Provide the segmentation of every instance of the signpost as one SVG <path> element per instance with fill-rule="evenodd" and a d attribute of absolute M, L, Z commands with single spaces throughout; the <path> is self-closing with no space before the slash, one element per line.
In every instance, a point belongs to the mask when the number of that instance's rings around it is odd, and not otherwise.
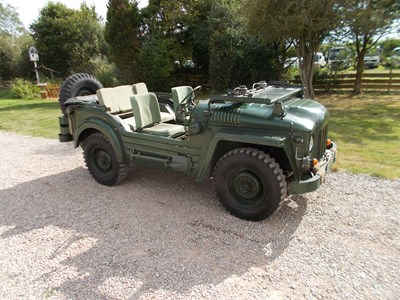
<path fill-rule="evenodd" d="M 41 83 L 40 82 L 39 74 L 37 65 L 37 61 L 39 61 L 39 53 L 37 49 L 33 46 L 32 45 L 29 49 L 28 53 L 29 55 L 30 61 L 33 61 L 34 63 L 35 71 L 37 80 L 37 84 Z"/>

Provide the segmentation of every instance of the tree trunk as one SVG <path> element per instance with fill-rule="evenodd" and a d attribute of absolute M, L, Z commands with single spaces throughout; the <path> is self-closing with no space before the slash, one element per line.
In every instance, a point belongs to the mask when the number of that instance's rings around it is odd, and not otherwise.
<path fill-rule="evenodd" d="M 353 92 L 354 96 L 355 95 L 361 94 L 361 89 L 362 77 L 364 70 L 364 62 L 365 52 L 367 51 L 362 51 L 358 53 L 357 58 L 357 66 L 355 82 Z"/>
<path fill-rule="evenodd" d="M 360 37 L 357 36 L 356 39 L 355 43 L 357 56 L 357 69 L 354 87 L 353 91 L 353 95 L 357 95 L 361 94 L 361 87 L 362 77 L 364 70 L 364 58 L 368 48 L 367 47 L 370 37 L 366 34 Z"/>
<path fill-rule="evenodd" d="M 299 41 L 298 51 L 299 55 L 299 72 L 302 84 L 305 88 L 304 94 L 306 98 L 314 99 L 315 95 L 313 85 L 314 62 L 314 58 L 315 52 L 305 41 Z"/>

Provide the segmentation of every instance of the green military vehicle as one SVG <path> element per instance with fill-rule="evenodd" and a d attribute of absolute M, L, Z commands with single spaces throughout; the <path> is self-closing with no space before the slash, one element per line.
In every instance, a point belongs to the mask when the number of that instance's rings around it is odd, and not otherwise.
<path fill-rule="evenodd" d="M 289 194 L 302 194 L 316 190 L 324 182 L 326 173 L 336 158 L 336 145 L 327 138 L 328 128 L 328 113 L 325 107 L 315 101 L 303 98 L 303 88 L 276 83 L 257 82 L 250 88 L 243 86 L 228 90 L 226 94 L 213 96 L 208 100 L 198 102 L 196 98 L 201 87 L 180 86 L 172 88 L 170 94 L 148 92 L 145 83 L 105 88 L 91 74 L 79 73 L 68 77 L 62 85 L 59 100 L 63 114 L 59 119 L 61 132 L 59 136 L 61 142 L 73 141 L 75 147 L 82 146 L 85 162 L 90 173 L 97 182 L 110 186 L 122 183 L 128 177 L 129 164 L 185 173 L 199 181 L 211 177 L 217 195 L 223 206 L 235 216 L 254 221 L 265 219 L 274 213 Z"/>

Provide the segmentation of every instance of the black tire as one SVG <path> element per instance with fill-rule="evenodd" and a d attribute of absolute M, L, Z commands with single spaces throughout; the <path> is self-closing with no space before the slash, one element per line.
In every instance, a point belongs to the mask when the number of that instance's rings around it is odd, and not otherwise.
<path fill-rule="evenodd" d="M 272 215 L 280 206 L 287 194 L 287 185 L 282 170 L 279 165 L 270 155 L 256 149 L 248 148 L 239 148 L 231 151 L 226 154 L 219 160 L 214 169 L 213 176 L 213 180 L 214 188 L 221 203 L 230 213 L 245 220 L 258 221 L 262 220 Z"/>
<path fill-rule="evenodd" d="M 84 151 L 83 149 L 85 163 L 90 173 L 95 180 L 101 184 L 109 186 L 120 184 L 126 179 L 128 172 L 128 164 L 118 162 L 113 147 L 105 136 L 100 133 L 96 133 L 89 136 L 84 143 Z"/>
<path fill-rule="evenodd" d="M 100 81 L 99 81 L 92 75 L 85 73 L 77 73 L 70 76 L 64 80 L 60 89 L 59 100 L 60 107 L 63 113 L 65 113 L 65 107 L 64 103 L 69 99 L 77 96 L 94 95 L 98 89 L 103 88 L 103 86 Z"/>

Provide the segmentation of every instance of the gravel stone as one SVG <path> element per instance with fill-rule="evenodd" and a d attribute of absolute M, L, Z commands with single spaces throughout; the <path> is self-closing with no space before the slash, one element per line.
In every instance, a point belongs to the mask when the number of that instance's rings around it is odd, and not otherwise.
<path fill-rule="evenodd" d="M 184 175 L 135 167 L 126 182 L 117 187 L 107 187 L 96 183 L 84 166 L 81 149 L 74 149 L 71 143 L 0 132 L 0 299 L 364 299 L 398 299 L 400 288 L 400 265 L 399 202 L 400 180 L 385 180 L 367 176 L 339 172 L 328 175 L 327 182 L 318 191 L 300 196 L 290 196 L 275 215 L 264 221 L 255 223 L 241 220 L 228 214 L 218 202 L 209 181 L 199 183 Z"/>

